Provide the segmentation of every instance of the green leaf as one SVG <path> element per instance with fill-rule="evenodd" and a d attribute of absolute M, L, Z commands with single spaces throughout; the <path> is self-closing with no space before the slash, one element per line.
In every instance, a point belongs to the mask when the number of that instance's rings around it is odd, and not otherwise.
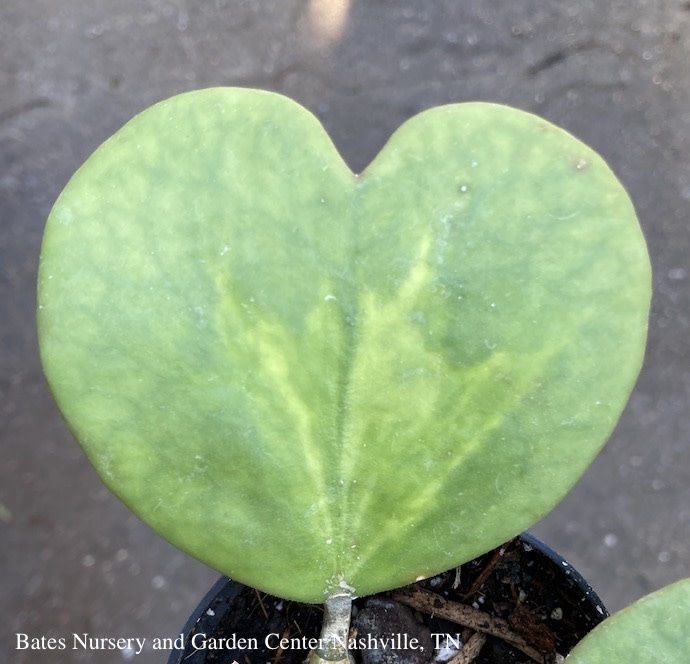
<path fill-rule="evenodd" d="M 280 95 L 244 89 L 209 89 L 174 97 L 142 113 L 106 142 L 73 177 L 52 210 L 46 229 L 39 276 L 39 332 L 45 372 L 68 423 L 106 483 L 145 521 L 176 545 L 232 577 L 277 595 L 316 602 L 342 584 L 362 596 L 458 565 L 510 538 L 548 513 L 584 471 L 614 428 L 641 365 L 651 285 L 646 247 L 628 197 L 603 161 L 574 138 L 531 114 L 477 102 L 436 108 L 406 122 L 362 175 L 353 176 L 314 116 Z"/>
<path fill-rule="evenodd" d="M 687 626 L 690 609 L 690 578 L 675 583 L 647 596 L 601 623 L 580 642 L 566 658 L 566 664 L 668 664 L 680 664 L 687 661 L 690 650 L 690 633 Z"/>

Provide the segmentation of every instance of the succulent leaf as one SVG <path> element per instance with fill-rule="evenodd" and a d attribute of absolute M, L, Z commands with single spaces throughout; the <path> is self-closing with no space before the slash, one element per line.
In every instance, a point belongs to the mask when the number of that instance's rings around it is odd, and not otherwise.
<path fill-rule="evenodd" d="M 670 585 L 645 597 L 601 623 L 580 642 L 565 659 L 566 664 L 627 664 L 632 661 L 638 664 L 679 664 L 686 661 L 690 652 L 690 633 L 687 628 L 687 618 L 690 613 L 690 578 Z"/>
<path fill-rule="evenodd" d="M 359 177 L 347 167 L 318 121 L 302 107 L 274 93 L 220 87 L 180 95 L 144 111 L 99 148 L 73 177 L 54 206 L 46 227 L 39 276 L 39 332 L 44 369 L 65 419 L 106 483 L 134 512 L 177 546 L 238 580 L 280 596 L 314 602 L 343 586 L 360 595 L 398 586 L 464 562 L 512 537 L 544 516 L 574 484 L 611 434 L 639 371 L 645 343 L 651 281 L 645 244 L 628 195 L 601 158 L 567 133 L 530 114 L 497 105 L 470 102 L 431 109 L 405 123 Z"/>

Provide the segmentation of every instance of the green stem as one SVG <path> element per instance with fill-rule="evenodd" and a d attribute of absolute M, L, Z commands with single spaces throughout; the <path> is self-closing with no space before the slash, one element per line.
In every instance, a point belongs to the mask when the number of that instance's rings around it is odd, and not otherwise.
<path fill-rule="evenodd" d="M 330 595 L 324 602 L 324 616 L 320 638 L 320 644 L 317 649 L 310 651 L 305 664 L 319 664 L 339 662 L 347 662 L 349 658 L 347 646 L 352 606 L 352 596 L 346 593 Z"/>

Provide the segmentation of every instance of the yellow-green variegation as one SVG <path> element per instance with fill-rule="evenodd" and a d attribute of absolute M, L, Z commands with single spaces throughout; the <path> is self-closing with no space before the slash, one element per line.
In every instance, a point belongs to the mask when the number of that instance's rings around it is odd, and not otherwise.
<path fill-rule="evenodd" d="M 238 580 L 280 596 L 313 602 L 342 587 L 360 596 L 407 583 L 466 561 L 535 523 L 561 499 L 587 467 L 615 426 L 641 365 L 651 285 L 646 247 L 628 196 L 601 158 L 567 133 L 530 114 L 497 105 L 470 103 L 434 108 L 403 124 L 365 172 L 356 176 L 346 166 L 318 121 L 302 107 L 279 95 L 247 89 L 210 89 L 176 96 L 143 112 L 103 145 L 72 178 L 52 210 L 45 233 L 39 276 L 39 333 L 45 372 L 66 420 L 107 485 L 146 522 L 179 547 Z"/>

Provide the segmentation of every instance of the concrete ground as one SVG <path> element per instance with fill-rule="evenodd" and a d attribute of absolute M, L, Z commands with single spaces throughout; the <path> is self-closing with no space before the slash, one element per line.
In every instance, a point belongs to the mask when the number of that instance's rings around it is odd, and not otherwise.
<path fill-rule="evenodd" d="M 588 578 L 613 611 L 690 571 L 690 136 L 690 3 L 673 0 L 511 0 L 329 0 L 88 0 L 4 0 L 0 6 L 0 663 L 89 662 L 113 664 L 129 657 L 128 652 L 29 652 L 15 649 L 17 632 L 52 638 L 82 632 L 112 636 L 174 636 L 217 574 L 176 551 L 134 518 L 104 488 L 64 426 L 42 379 L 34 327 L 34 282 L 43 223 L 55 198 L 75 169 L 106 138 L 134 114 L 157 100 L 186 90 L 213 85 L 253 86 L 287 93 L 317 114 L 355 171 L 366 165 L 400 123 L 418 111 L 442 103 L 477 99 L 506 103 L 537 113 L 566 128 L 602 153 L 630 191 L 648 239 L 654 271 L 655 290 L 646 365 L 614 437 L 579 485 L 534 532 L 558 549 Z M 134 661 L 149 664 L 165 662 L 165 654 L 148 650 Z"/>

